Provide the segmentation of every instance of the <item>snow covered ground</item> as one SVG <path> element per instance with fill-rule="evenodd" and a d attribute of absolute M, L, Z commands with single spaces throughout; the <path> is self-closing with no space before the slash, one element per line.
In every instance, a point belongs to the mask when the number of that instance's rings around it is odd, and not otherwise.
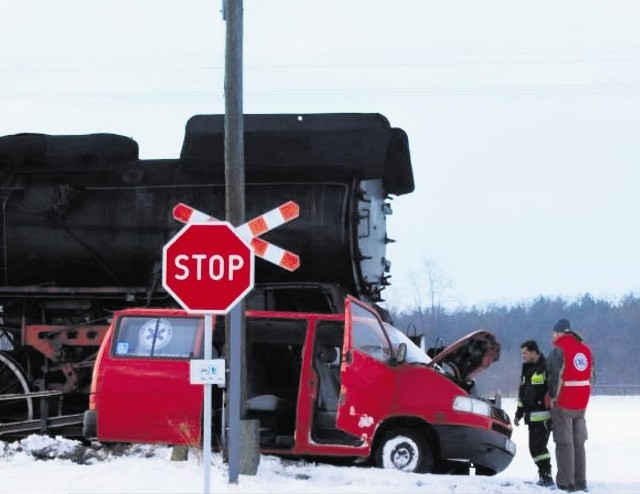
<path fill-rule="evenodd" d="M 77 441 L 39 436 L 31 436 L 19 442 L 0 442 L 0 493 L 74 494 L 97 493 L 155 493 L 189 494 L 203 492 L 203 468 L 193 451 L 187 462 L 170 462 L 170 448 L 146 445 L 121 446 L 108 448 L 85 448 Z M 546 492 L 550 489 L 535 485 L 536 471 L 528 452 L 526 427 L 520 426 L 513 434 L 519 449 L 516 457 L 507 470 L 494 477 L 422 475 L 360 467 L 341 467 L 263 456 L 256 476 L 240 476 L 238 484 L 229 484 L 227 470 L 219 455 L 214 453 L 211 471 L 211 493 L 423 493 L 507 493 Z M 640 473 L 637 469 L 638 446 L 640 433 L 637 423 L 640 397 L 599 397 L 593 397 L 588 411 L 587 420 L 590 436 L 587 444 L 589 493 L 640 493 Z M 511 415 L 515 409 L 514 399 L 504 399 L 505 408 Z M 553 443 L 551 439 L 550 446 L 553 457 Z"/>

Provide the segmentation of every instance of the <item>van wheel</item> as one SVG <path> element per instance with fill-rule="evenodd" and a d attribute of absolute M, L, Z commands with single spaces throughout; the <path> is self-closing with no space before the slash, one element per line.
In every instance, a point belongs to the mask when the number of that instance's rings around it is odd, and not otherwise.
<path fill-rule="evenodd" d="M 432 471 L 434 467 L 434 458 L 433 453 L 429 444 L 425 437 L 417 431 L 409 429 L 397 429 L 385 433 L 378 446 L 375 453 L 375 462 L 378 467 L 388 469 L 395 469 L 406 472 L 423 473 L 428 473 Z"/>

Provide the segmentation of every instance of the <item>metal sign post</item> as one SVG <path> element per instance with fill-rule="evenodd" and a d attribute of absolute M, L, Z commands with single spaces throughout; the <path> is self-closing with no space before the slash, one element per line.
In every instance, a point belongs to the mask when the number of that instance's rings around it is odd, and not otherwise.
<path fill-rule="evenodd" d="M 204 384 L 203 437 L 203 451 L 204 473 L 204 494 L 210 494 L 210 477 L 211 455 L 211 430 L 213 426 L 211 413 L 212 405 L 212 384 Z M 204 315 L 204 360 L 210 360 L 212 356 L 213 315 L 209 313 Z"/>
<path fill-rule="evenodd" d="M 241 397 L 241 361 L 242 354 L 241 329 L 241 322 L 242 308 L 243 304 L 239 304 L 232 309 L 230 313 L 229 369 L 229 415 L 228 455 L 229 469 L 229 483 L 237 483 L 240 469 L 240 441 Z"/>
<path fill-rule="evenodd" d="M 202 384 L 204 396 L 203 405 L 203 451 L 204 473 L 204 494 L 209 494 L 210 488 L 211 442 L 213 422 L 212 421 L 212 385 L 217 385 L 224 389 L 226 382 L 226 377 L 225 361 L 222 359 L 212 359 L 212 346 L 213 324 L 214 318 L 212 314 L 205 314 L 204 319 L 204 359 L 200 360 L 190 360 L 190 384 Z"/>

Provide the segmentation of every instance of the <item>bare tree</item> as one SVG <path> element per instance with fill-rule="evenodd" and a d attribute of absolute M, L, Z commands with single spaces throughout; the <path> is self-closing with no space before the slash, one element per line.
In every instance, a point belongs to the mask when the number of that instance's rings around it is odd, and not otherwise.
<path fill-rule="evenodd" d="M 453 288 L 453 284 L 451 280 L 440 267 L 436 261 L 429 259 L 422 261 L 422 266 L 411 280 L 414 292 L 414 299 L 417 310 L 422 316 L 426 311 L 430 316 L 431 322 L 434 322 L 443 312 L 442 302 L 447 292 Z M 428 305 L 426 308 L 423 299 L 424 292 L 428 296 Z"/>

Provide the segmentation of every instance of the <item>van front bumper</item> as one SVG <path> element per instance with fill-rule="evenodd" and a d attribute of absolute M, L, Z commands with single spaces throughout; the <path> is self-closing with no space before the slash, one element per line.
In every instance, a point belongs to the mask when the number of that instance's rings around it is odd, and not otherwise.
<path fill-rule="evenodd" d="M 501 434 L 494 431 L 465 426 L 447 426 L 442 425 L 434 427 L 438 436 L 442 459 L 469 461 L 475 465 L 484 467 L 498 473 L 508 467 L 516 454 L 516 445 L 512 440 Z"/>

